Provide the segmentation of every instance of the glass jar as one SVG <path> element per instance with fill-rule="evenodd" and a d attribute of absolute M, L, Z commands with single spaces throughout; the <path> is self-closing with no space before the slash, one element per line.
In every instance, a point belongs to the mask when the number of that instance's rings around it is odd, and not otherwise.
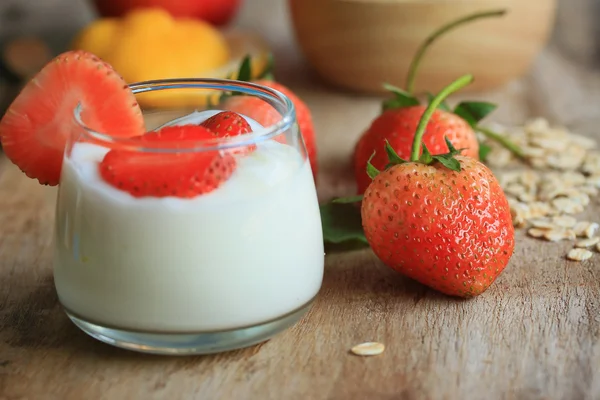
<path fill-rule="evenodd" d="M 308 311 L 322 284 L 324 255 L 320 216 L 314 181 L 291 101 L 278 91 L 250 83 L 223 80 L 196 79 L 156 81 L 134 84 L 131 88 L 141 104 L 148 132 L 170 125 L 196 124 L 248 96 L 271 114 L 272 125 L 264 126 L 250 119 L 253 131 L 245 135 L 199 142 L 186 146 L 176 143 L 145 147 L 133 138 L 116 138 L 109 132 L 96 132 L 82 120 L 83 111 L 79 106 L 75 111 L 76 124 L 66 148 L 59 189 L 56 216 L 54 274 L 59 299 L 70 319 L 81 329 L 96 339 L 123 348 L 157 354 L 207 354 L 241 348 L 264 341 L 294 324 Z M 227 181 L 213 191 L 192 198 L 135 196 L 106 183 L 99 172 L 100 163 L 111 148 L 176 157 L 186 154 L 212 151 L 236 156 L 236 168 Z"/>

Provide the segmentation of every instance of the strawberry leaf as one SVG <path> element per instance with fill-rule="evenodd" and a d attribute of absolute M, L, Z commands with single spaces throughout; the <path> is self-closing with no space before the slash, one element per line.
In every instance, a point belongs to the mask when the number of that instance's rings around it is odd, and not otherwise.
<path fill-rule="evenodd" d="M 250 82 L 252 79 L 252 64 L 250 55 L 246 55 L 243 59 L 241 63 L 236 76 L 232 74 L 226 78 L 228 79 L 235 79 L 239 81 Z M 220 103 L 224 102 L 228 97 L 245 95 L 241 92 L 233 91 L 229 93 L 223 92 L 219 98 Z"/>
<path fill-rule="evenodd" d="M 433 158 L 430 152 L 424 143 L 422 145 L 422 154 L 419 161 L 427 165 L 431 164 L 433 162 Z"/>
<path fill-rule="evenodd" d="M 320 206 L 320 211 L 322 224 L 323 238 L 324 242 L 334 244 L 340 244 L 346 242 L 354 242 L 358 241 L 364 245 L 368 245 L 363 229 L 361 217 L 360 208 L 350 204 L 338 204 L 329 202 Z"/>
<path fill-rule="evenodd" d="M 489 146 L 483 143 L 480 143 L 479 146 L 479 157 L 481 161 L 485 161 L 489 153 L 491 152 L 492 148 Z"/>
<path fill-rule="evenodd" d="M 453 145 L 451 141 L 446 137 L 444 137 L 445 142 L 449 150 L 450 155 L 452 155 L 453 156 L 461 153 L 462 149 L 461 150 L 457 150 Z"/>
<path fill-rule="evenodd" d="M 452 111 L 448 104 L 444 101 L 443 100 L 437 108 L 443 111 L 449 112 L 453 112 Z M 432 93 L 428 92 L 426 94 L 428 99 L 428 103 L 432 101 L 433 100 L 435 96 Z"/>
<path fill-rule="evenodd" d="M 435 160 L 443 164 L 444 166 L 453 171 L 460 172 L 461 170 L 460 162 L 453 157 L 454 156 L 446 155 L 435 155 L 431 157 Z"/>
<path fill-rule="evenodd" d="M 389 160 L 389 164 L 387 165 L 396 165 L 406 163 L 406 161 L 401 158 L 386 139 L 385 150 L 387 154 Z"/>
<path fill-rule="evenodd" d="M 461 172 L 461 166 L 459 161 L 454 158 L 455 155 L 460 154 L 461 150 L 457 150 L 453 145 L 449 139 L 445 137 L 445 141 L 449 150 L 447 154 L 431 155 L 431 154 L 424 144 L 422 144 L 423 151 L 421 157 L 419 161 L 424 163 L 429 164 L 435 161 L 439 162 L 449 169 L 457 172 Z"/>
<path fill-rule="evenodd" d="M 352 196 L 337 198 L 336 198 L 330 201 L 333 203 L 340 204 L 349 204 L 358 202 L 362 201 L 363 197 L 363 195 L 355 195 L 357 196 Z"/>
<path fill-rule="evenodd" d="M 273 81 L 275 80 L 273 72 L 274 68 L 274 60 L 273 56 L 270 52 L 267 57 L 267 62 L 263 70 L 259 75 L 256 80 L 266 80 Z"/>
<path fill-rule="evenodd" d="M 480 121 L 496 109 L 497 107 L 496 105 L 488 102 L 462 102 L 456 106 L 453 112 L 457 115 L 464 119 L 472 128 L 476 127 L 479 121 Z"/>
<path fill-rule="evenodd" d="M 394 97 L 390 99 L 384 101 L 382 107 L 383 111 L 394 109 L 414 106 L 420 104 L 419 100 L 407 92 L 402 89 L 384 82 L 383 87 L 394 94 Z"/>
<path fill-rule="evenodd" d="M 375 156 L 375 152 L 372 153 L 374 154 L 372 154 L 367 162 L 367 165 L 366 169 L 368 176 L 372 179 L 374 179 L 380 172 L 377 168 L 372 165 L 371 161 L 374 156 Z"/>
<path fill-rule="evenodd" d="M 239 71 L 237 76 L 237 80 L 242 81 L 248 82 L 251 81 L 252 77 L 251 64 L 251 57 L 247 54 L 240 65 Z"/>

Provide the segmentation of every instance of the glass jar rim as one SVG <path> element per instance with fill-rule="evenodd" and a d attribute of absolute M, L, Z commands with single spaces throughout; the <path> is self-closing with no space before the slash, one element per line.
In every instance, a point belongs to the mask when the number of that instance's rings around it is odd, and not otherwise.
<path fill-rule="evenodd" d="M 281 119 L 275 123 L 260 130 L 237 136 L 185 142 L 186 146 L 181 148 L 181 141 L 173 142 L 141 142 L 134 137 L 120 137 L 97 131 L 87 126 L 82 120 L 81 116 L 83 109 L 82 103 L 78 103 L 74 110 L 74 118 L 79 127 L 83 129 L 83 135 L 91 142 L 110 148 L 116 148 L 141 152 L 174 152 L 181 153 L 211 151 L 231 149 L 253 145 L 260 142 L 268 140 L 287 131 L 296 121 L 294 104 L 286 95 L 275 89 L 262 85 L 250 82 L 225 79 L 203 78 L 188 78 L 184 79 L 173 79 L 155 80 L 139 82 L 128 85 L 134 95 L 148 92 L 173 89 L 208 89 L 242 93 L 277 102 L 285 108 Z M 177 118 L 170 122 L 177 121 Z"/>

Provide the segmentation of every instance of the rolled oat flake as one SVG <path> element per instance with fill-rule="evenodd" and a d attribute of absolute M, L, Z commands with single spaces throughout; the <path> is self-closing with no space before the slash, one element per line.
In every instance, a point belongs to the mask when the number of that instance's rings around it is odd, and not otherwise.
<path fill-rule="evenodd" d="M 366 342 L 354 346 L 351 350 L 352 353 L 359 356 L 373 356 L 382 354 L 385 349 L 384 344 L 376 342 Z"/>

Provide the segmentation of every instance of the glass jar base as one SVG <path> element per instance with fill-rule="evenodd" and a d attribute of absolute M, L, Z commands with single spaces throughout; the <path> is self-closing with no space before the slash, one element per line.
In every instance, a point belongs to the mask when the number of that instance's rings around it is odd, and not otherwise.
<path fill-rule="evenodd" d="M 130 331 L 106 327 L 87 321 L 78 316 L 74 315 L 65 309 L 66 314 L 77 327 L 92 337 L 102 342 L 121 348 L 143 353 L 165 355 L 194 355 L 219 353 L 248 347 L 265 341 L 295 324 L 307 313 L 312 306 L 313 301 L 311 301 L 300 308 L 277 319 L 257 325 L 232 330 L 190 333 L 147 333 L 135 331 Z"/>

